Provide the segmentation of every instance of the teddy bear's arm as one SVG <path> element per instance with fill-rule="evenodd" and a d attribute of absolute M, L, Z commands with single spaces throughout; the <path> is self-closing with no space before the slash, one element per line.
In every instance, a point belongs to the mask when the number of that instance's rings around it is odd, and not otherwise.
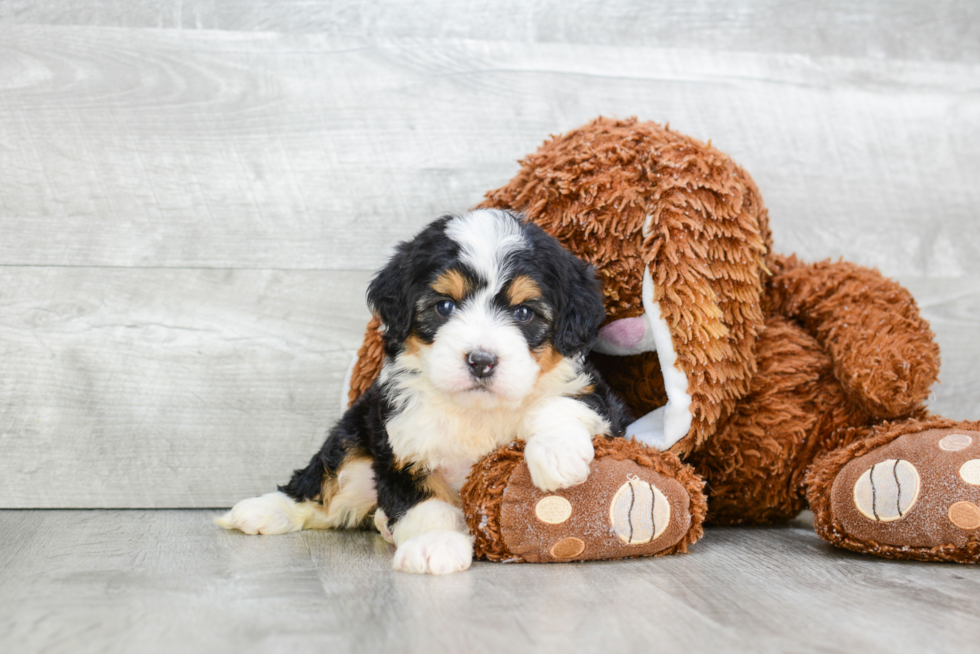
<path fill-rule="evenodd" d="M 843 261 L 802 264 L 794 257 L 777 259 L 771 284 L 773 310 L 797 321 L 809 331 L 829 354 L 837 377 L 848 394 L 873 416 L 880 419 L 893 419 L 906 416 L 921 407 L 938 375 L 939 350 L 928 324 L 920 315 L 914 299 L 906 289 L 877 271 Z"/>

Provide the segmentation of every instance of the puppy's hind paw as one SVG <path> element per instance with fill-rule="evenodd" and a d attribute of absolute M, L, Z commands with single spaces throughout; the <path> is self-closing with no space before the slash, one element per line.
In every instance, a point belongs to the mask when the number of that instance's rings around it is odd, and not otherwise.
<path fill-rule="evenodd" d="M 458 531 L 446 530 L 433 530 L 412 537 L 397 548 L 392 565 L 397 570 L 418 574 L 446 574 L 463 571 L 470 567 L 473 555 L 472 538 Z"/>
<path fill-rule="evenodd" d="M 273 492 L 262 496 L 246 499 L 239 502 L 227 513 L 214 519 L 215 524 L 229 530 L 236 529 L 247 534 L 282 534 L 302 530 L 304 519 L 296 503 L 288 496 L 281 492 Z"/>

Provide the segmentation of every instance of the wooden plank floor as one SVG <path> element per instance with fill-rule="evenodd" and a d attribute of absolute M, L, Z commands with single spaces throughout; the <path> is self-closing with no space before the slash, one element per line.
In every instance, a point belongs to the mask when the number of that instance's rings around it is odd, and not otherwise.
<path fill-rule="evenodd" d="M 980 641 L 980 569 L 974 566 L 885 561 L 834 549 L 816 537 L 806 517 L 780 527 L 710 529 L 689 555 L 625 561 L 551 565 L 477 563 L 469 572 L 445 577 L 417 576 L 391 571 L 391 549 L 376 533 L 308 531 L 280 536 L 255 537 L 222 531 L 210 523 L 214 510 L 48 511 L 0 511 L 0 652 L 28 652 L 210 652 L 432 652 L 752 652 L 976 652 Z"/>

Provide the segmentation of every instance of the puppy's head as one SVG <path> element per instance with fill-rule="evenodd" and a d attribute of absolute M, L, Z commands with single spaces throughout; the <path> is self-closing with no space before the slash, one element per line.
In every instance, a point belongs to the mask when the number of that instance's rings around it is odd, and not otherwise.
<path fill-rule="evenodd" d="M 539 378 L 568 358 L 577 360 L 590 349 L 605 314 L 601 294 L 593 270 L 535 225 L 526 224 L 508 211 L 478 210 L 462 216 L 446 216 L 432 223 L 412 240 L 399 245 L 393 259 L 376 275 L 368 289 L 368 304 L 381 320 L 386 355 L 395 365 L 424 375 L 433 387 L 463 407 L 490 407 L 517 404 L 533 390 Z"/>

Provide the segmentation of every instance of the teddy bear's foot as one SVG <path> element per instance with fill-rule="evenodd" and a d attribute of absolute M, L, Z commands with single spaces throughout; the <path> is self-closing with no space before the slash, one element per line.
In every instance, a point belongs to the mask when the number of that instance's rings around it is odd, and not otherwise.
<path fill-rule="evenodd" d="M 552 493 L 535 488 L 523 456 L 523 443 L 514 443 L 495 452 L 475 467 L 462 491 L 464 513 L 475 539 L 475 555 L 492 560 L 539 562 L 575 561 L 643 556 L 683 551 L 701 536 L 706 506 L 701 480 L 688 465 L 681 464 L 674 455 L 659 453 L 638 443 L 621 438 L 594 438 L 595 454 L 586 483 Z"/>
<path fill-rule="evenodd" d="M 818 533 L 833 544 L 850 549 L 890 558 L 969 562 L 980 562 L 980 424 L 933 419 L 882 425 L 875 428 L 868 437 L 818 460 L 808 478 L 810 500 Z"/>

